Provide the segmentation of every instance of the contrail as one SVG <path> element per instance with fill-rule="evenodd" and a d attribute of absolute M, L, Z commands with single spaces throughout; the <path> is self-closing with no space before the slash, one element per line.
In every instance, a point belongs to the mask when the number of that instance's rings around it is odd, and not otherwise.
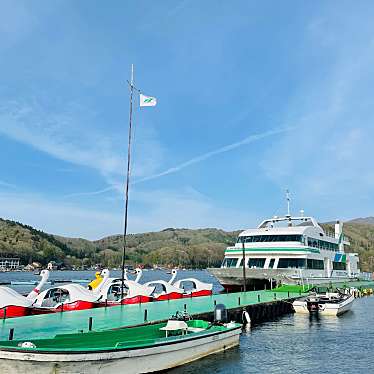
<path fill-rule="evenodd" d="M 65 198 L 75 197 L 84 196 L 91 196 L 100 194 L 117 189 L 115 186 L 111 186 L 109 187 L 95 191 L 85 192 L 81 192 L 68 194 L 63 196 Z"/>
<path fill-rule="evenodd" d="M 183 169 L 189 166 L 203 161 L 209 158 L 219 154 L 227 152 L 245 145 L 267 137 L 283 133 L 294 129 L 297 127 L 287 127 L 274 130 L 270 130 L 263 133 L 251 135 L 245 138 L 240 141 L 227 145 L 193 158 L 174 167 L 168 169 L 162 172 L 139 179 L 130 184 L 136 184 L 155 179 L 160 177 L 178 172 Z M 111 186 L 106 188 L 95 191 L 87 192 L 74 193 L 63 196 L 66 198 L 73 197 L 98 195 L 99 194 L 114 190 L 121 190 L 116 186 Z"/>
<path fill-rule="evenodd" d="M 155 179 L 160 177 L 178 172 L 183 169 L 189 166 L 200 162 L 219 154 L 227 152 L 245 145 L 267 137 L 282 133 L 293 130 L 295 127 L 288 127 L 274 130 L 270 130 L 263 133 L 251 135 L 247 137 L 240 141 L 227 145 L 193 158 L 185 162 L 159 173 L 146 177 L 140 179 L 133 182 L 132 184 L 136 184 Z"/>

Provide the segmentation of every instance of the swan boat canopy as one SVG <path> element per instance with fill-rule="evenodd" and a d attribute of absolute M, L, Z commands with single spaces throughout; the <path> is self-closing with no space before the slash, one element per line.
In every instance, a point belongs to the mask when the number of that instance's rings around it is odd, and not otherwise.
<path fill-rule="evenodd" d="M 233 290 L 240 289 L 243 285 L 244 278 L 243 269 L 243 257 L 245 262 L 246 287 L 260 289 L 274 283 L 282 284 L 322 284 L 337 281 L 355 280 L 359 277 L 360 271 L 358 267 L 359 259 L 357 253 L 345 253 L 345 247 L 350 245 L 349 241 L 343 235 L 343 224 L 340 220 L 335 222 L 335 231 L 331 233 L 324 230 L 313 217 L 300 216 L 294 217 L 288 214 L 283 217 L 275 217 L 265 220 L 255 229 L 249 229 L 240 233 L 235 245 L 227 248 L 221 268 L 214 268 L 208 269 L 226 289 Z"/>

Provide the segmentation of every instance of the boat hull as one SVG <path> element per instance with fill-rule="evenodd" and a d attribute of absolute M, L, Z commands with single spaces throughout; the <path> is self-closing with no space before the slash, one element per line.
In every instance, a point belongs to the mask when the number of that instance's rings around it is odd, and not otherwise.
<path fill-rule="evenodd" d="M 32 314 L 36 314 L 37 315 L 42 314 L 55 313 L 71 311 L 83 310 L 90 309 L 94 308 L 96 306 L 95 303 L 86 301 L 79 300 L 79 301 L 68 303 L 61 305 L 56 308 L 50 307 L 36 307 L 32 309 Z"/>
<path fill-rule="evenodd" d="M 12 318 L 26 316 L 30 314 L 30 308 L 22 306 L 9 305 L 1 309 L 0 310 L 0 319 L 8 318 Z"/>
<path fill-rule="evenodd" d="M 346 276 L 338 277 L 310 277 L 300 278 L 300 272 L 296 269 L 246 269 L 246 285 L 247 289 L 258 289 L 270 288 L 270 280 L 272 280 L 274 286 L 277 281 L 278 281 L 286 285 L 319 285 L 342 282 L 357 281 L 357 278 L 350 278 Z M 240 291 L 243 286 L 243 272 L 242 268 L 209 268 L 208 271 L 217 278 L 217 279 L 222 286 L 229 291 Z"/>
<path fill-rule="evenodd" d="M 148 296 L 133 296 L 135 297 L 124 298 L 121 302 L 119 301 L 113 301 L 101 302 L 96 305 L 99 307 L 106 307 L 124 305 L 133 304 L 137 304 L 151 302 L 152 298 Z"/>
<path fill-rule="evenodd" d="M 183 295 L 182 293 L 172 292 L 172 293 L 160 295 L 159 296 L 154 298 L 153 300 L 156 301 L 163 301 L 168 300 L 179 299 L 183 297 Z"/>
<path fill-rule="evenodd" d="M 239 341 L 240 328 L 201 337 L 195 337 L 181 342 L 177 342 L 140 349 L 115 350 L 98 352 L 70 353 L 65 352 L 57 353 L 18 352 L 6 350 L 0 350 L 0 373 L 23 374 L 30 369 L 42 374 L 63 374 L 78 373 L 83 374 L 87 373 L 113 374 L 120 373 L 133 374 L 148 373 L 173 368 L 196 360 L 208 355 L 222 351 L 238 345 Z"/>
<path fill-rule="evenodd" d="M 194 297 L 208 296 L 212 295 L 212 291 L 210 290 L 201 290 L 199 291 L 195 291 L 188 294 L 183 294 L 183 298 Z"/>

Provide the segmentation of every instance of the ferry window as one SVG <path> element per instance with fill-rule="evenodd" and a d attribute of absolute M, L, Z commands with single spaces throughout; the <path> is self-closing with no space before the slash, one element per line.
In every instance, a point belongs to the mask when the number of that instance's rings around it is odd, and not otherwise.
<path fill-rule="evenodd" d="M 333 262 L 333 270 L 346 270 L 346 263 L 340 262 Z"/>
<path fill-rule="evenodd" d="M 276 259 L 272 258 L 269 263 L 269 268 L 273 268 L 274 266 L 275 260 Z"/>
<path fill-rule="evenodd" d="M 278 268 L 305 268 L 305 263 L 306 263 L 305 259 L 289 258 L 280 258 L 278 264 Z"/>
<path fill-rule="evenodd" d="M 248 267 L 251 268 L 263 268 L 265 263 L 266 258 L 250 258 L 248 261 Z"/>
<path fill-rule="evenodd" d="M 298 242 L 302 242 L 302 236 L 300 235 L 254 235 L 256 236 L 252 236 L 240 237 L 238 240 L 238 243 L 241 242 L 241 237 L 247 243 L 256 242 L 283 242 L 287 241 Z"/>
<path fill-rule="evenodd" d="M 312 269 L 323 270 L 324 268 L 324 261 L 322 260 L 308 259 L 307 262 L 307 267 L 308 269 Z"/>
<path fill-rule="evenodd" d="M 237 258 L 225 258 L 223 262 L 222 267 L 236 267 L 238 260 Z"/>

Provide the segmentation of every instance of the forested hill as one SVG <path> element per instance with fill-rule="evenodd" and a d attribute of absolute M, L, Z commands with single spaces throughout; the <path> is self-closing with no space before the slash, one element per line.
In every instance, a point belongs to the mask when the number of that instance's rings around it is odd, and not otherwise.
<path fill-rule="evenodd" d="M 0 256 L 19 256 L 24 265 L 36 261 L 44 265 L 53 260 L 61 263 L 68 267 L 90 266 L 96 264 L 112 267 L 119 267 L 121 262 L 122 242 L 121 235 L 110 236 L 96 241 L 74 238 L 69 238 L 48 234 L 27 225 L 7 220 L 0 219 Z M 128 254 L 127 262 L 135 264 L 157 264 L 167 266 L 198 267 L 216 266 L 221 263 L 226 246 L 234 244 L 239 231 L 228 232 L 213 228 L 191 230 L 170 228 L 157 232 L 128 235 Z M 356 219 L 345 223 L 344 228 L 345 235 L 351 240 L 350 252 L 359 252 L 362 270 L 374 270 L 374 217 Z M 323 226 L 333 228 L 333 224 L 326 224 Z"/>

